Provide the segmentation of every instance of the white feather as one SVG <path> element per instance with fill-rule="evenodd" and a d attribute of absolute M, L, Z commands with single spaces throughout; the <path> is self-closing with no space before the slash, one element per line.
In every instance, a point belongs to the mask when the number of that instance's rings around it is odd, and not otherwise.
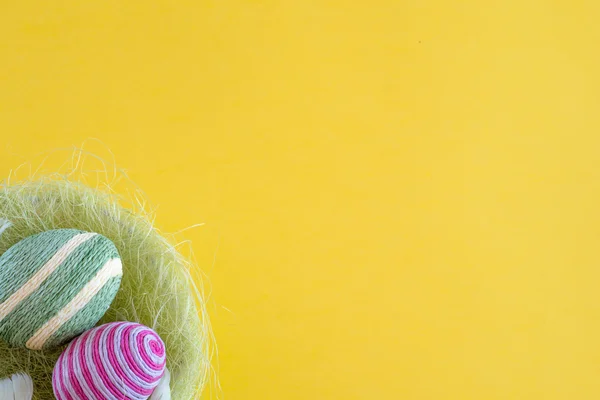
<path fill-rule="evenodd" d="M 170 385 L 170 373 L 168 369 L 165 369 L 165 372 L 158 385 L 155 389 L 151 396 L 149 400 L 171 400 Z"/>
<path fill-rule="evenodd" d="M 14 400 L 14 393 L 12 381 L 10 378 L 5 378 L 7 379 L 0 380 L 0 400 Z"/>
<path fill-rule="evenodd" d="M 31 400 L 33 395 L 33 383 L 31 378 L 29 375 L 21 374 L 15 374 L 10 377 L 0 380 L 0 400 Z"/>
<path fill-rule="evenodd" d="M 0 235 L 7 229 L 12 226 L 12 222 L 9 220 L 0 218 Z"/>

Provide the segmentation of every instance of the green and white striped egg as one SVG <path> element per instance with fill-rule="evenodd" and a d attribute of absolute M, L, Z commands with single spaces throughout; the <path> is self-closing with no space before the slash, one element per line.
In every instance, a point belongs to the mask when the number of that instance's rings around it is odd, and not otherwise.
<path fill-rule="evenodd" d="M 118 252 L 113 242 L 101 235 L 73 229 L 58 229 L 40 233 L 26 238 L 17 243 L 0 256 L 0 338 L 12 345 L 37 350 L 52 348 L 62 344 L 94 326 L 107 311 L 119 288 L 122 275 L 122 266 Z"/>

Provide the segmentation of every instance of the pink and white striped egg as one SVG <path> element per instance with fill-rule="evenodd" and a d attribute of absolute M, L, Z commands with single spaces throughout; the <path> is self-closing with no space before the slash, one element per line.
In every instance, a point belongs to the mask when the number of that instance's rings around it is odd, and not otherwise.
<path fill-rule="evenodd" d="M 113 322 L 91 329 L 71 342 L 58 359 L 53 372 L 52 383 L 55 396 L 58 400 L 103 400 L 120 399 L 145 400 L 152 394 L 165 372 L 166 358 L 165 345 L 157 333 L 144 325 L 128 322 Z"/>

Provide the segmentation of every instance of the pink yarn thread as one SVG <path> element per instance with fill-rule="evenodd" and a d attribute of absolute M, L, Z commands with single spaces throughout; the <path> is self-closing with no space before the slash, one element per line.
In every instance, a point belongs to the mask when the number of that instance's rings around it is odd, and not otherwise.
<path fill-rule="evenodd" d="M 140 324 L 128 322 L 113 322 L 93 329 L 72 341 L 59 358 L 53 372 L 52 382 L 55 396 L 59 400 L 111 400 L 118 399 L 145 400 L 151 395 L 164 374 L 166 363 L 165 345 L 158 335 L 151 329 Z"/>

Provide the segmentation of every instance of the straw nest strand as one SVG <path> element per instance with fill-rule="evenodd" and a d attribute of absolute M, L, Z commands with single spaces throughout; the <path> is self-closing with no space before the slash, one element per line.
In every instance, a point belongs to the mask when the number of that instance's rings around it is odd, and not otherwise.
<path fill-rule="evenodd" d="M 167 365 L 172 374 L 171 387 L 173 400 L 198 398 L 209 378 L 211 334 L 201 293 L 195 286 L 192 274 L 197 273 L 171 243 L 152 226 L 149 215 L 139 211 L 130 211 L 120 205 L 121 199 L 103 190 L 95 189 L 60 175 L 33 180 L 27 180 L 0 186 L 0 218 L 10 221 L 13 225 L 0 234 L 0 254 L 4 253 L 8 248 L 28 236 L 53 229 L 70 228 L 102 234 L 114 242 L 123 261 L 123 277 L 121 287 L 109 310 L 100 322 L 125 321 L 138 322 L 154 329 L 165 342 L 167 350 Z M 43 400 L 53 399 L 52 388 L 52 370 L 63 348 L 52 351 L 32 351 L 21 348 L 13 348 L 0 341 L 0 379 L 20 372 L 30 374 L 35 382 L 34 399 Z"/>

